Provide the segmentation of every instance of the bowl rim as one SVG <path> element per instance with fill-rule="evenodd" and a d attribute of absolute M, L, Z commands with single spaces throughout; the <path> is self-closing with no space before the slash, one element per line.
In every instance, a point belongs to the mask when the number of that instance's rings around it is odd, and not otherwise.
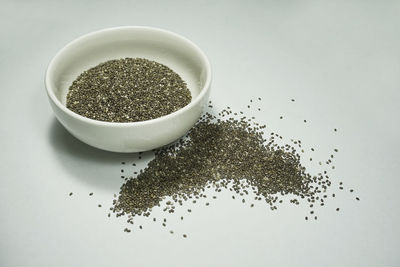
<path fill-rule="evenodd" d="M 71 41 L 59 50 L 49 63 L 45 73 L 45 85 L 47 93 L 52 102 L 60 109 L 67 114 L 77 119 L 90 124 L 94 124 L 100 126 L 126 127 L 139 126 L 156 123 L 176 117 L 192 108 L 192 107 L 197 105 L 210 89 L 210 87 L 212 80 L 212 76 L 211 65 L 207 56 L 196 44 L 185 37 L 171 31 L 149 26 L 119 26 L 117 27 L 111 27 L 87 33 Z M 125 29 L 132 29 L 136 30 L 139 29 L 165 33 L 171 35 L 181 40 L 194 48 L 204 61 L 206 69 L 206 81 L 201 89 L 199 94 L 187 105 L 180 109 L 171 113 L 154 119 L 134 122 L 110 122 L 91 119 L 78 114 L 69 109 L 59 101 L 59 100 L 55 95 L 50 84 L 50 74 L 54 66 L 56 59 L 61 56 L 62 53 L 71 46 L 80 41 L 91 36 L 106 32 L 122 30 Z"/>

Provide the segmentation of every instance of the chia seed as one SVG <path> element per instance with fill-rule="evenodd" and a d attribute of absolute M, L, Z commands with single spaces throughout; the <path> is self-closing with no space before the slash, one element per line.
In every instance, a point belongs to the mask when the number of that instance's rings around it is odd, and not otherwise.
<path fill-rule="evenodd" d="M 174 112 L 190 103 L 191 99 L 191 94 L 186 84 L 178 74 L 165 65 L 156 62 L 141 58 L 123 58 L 125 59 L 109 60 L 81 73 L 70 87 L 67 96 L 67 108 L 78 114 L 91 119 L 110 122 L 133 122 L 154 119 Z"/>

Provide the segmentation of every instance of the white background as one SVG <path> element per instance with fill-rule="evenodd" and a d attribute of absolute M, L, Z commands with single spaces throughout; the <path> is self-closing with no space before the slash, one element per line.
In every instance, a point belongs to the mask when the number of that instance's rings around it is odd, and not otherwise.
<path fill-rule="evenodd" d="M 0 266 L 289 266 L 400 266 L 399 194 L 400 144 L 399 104 L 400 100 L 400 1 L 113 1 L 2 1 L 0 5 L 0 109 L 0 154 Z M 282 205 L 273 213 L 262 202 L 249 209 L 250 199 L 244 206 L 240 200 L 232 200 L 230 193 L 221 193 L 207 208 L 204 204 L 189 205 L 193 211 L 190 215 L 182 209 L 168 219 L 167 230 L 161 226 L 162 212 L 155 210 L 153 214 L 160 219 L 156 224 L 149 220 L 136 221 L 130 234 L 122 232 L 126 225 L 124 220 L 106 216 L 113 197 L 122 183 L 120 176 L 121 161 L 145 163 L 151 156 L 147 155 L 139 162 L 135 154 L 113 154 L 94 149 L 74 139 L 56 121 L 47 101 L 43 80 L 47 64 L 60 48 L 78 36 L 98 29 L 123 25 L 143 25 L 159 27 L 182 34 L 199 45 L 211 59 L 214 77 L 211 97 L 217 110 L 230 105 L 235 110 L 246 110 L 249 99 L 263 98 L 258 104 L 263 111 L 249 111 L 259 121 L 268 125 L 268 131 L 278 132 L 288 139 L 301 139 L 305 147 L 304 163 L 313 175 L 326 167 L 317 165 L 318 160 L 325 161 L 335 147 L 340 149 L 333 162 L 337 169 L 330 171 L 333 183 L 330 193 L 336 192 L 337 198 L 328 200 L 326 206 L 316 210 L 318 220 L 304 221 L 309 209 L 305 206 Z M 343 181 L 346 191 L 338 192 L 338 181 Z M 133 171 L 131 167 L 125 169 L 126 174 Z M 186 218 L 182 221 L 178 220 L 181 213 Z M 138 231 L 138 224 L 142 224 L 144 229 Z"/>

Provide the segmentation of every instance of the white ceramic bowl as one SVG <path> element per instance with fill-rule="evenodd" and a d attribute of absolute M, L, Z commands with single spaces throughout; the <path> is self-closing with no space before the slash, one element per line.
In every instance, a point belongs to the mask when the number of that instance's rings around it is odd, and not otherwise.
<path fill-rule="evenodd" d="M 60 50 L 51 61 L 46 72 L 45 83 L 50 103 L 58 120 L 73 136 L 90 145 L 101 149 L 116 152 L 136 152 L 150 150 L 170 143 L 184 135 L 198 120 L 208 99 L 212 77 L 210 64 L 206 56 L 195 44 L 183 37 L 174 33 L 156 28 L 128 26 L 106 29 L 87 34 L 73 41 Z M 98 121 L 81 116 L 66 108 L 66 97 L 69 87 L 80 73 L 105 61 L 125 57 L 140 57 L 159 62 L 169 67 L 180 75 L 187 83 L 192 95 L 192 101 L 185 107 L 171 114 L 151 120 L 139 122 L 118 123 Z"/>

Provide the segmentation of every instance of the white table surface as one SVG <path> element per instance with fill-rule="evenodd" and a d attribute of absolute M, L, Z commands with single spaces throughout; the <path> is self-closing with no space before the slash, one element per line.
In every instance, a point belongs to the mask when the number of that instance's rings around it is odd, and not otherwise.
<path fill-rule="evenodd" d="M 0 5 L 0 20 L 1 148 L 0 161 L 0 267 L 27 266 L 368 266 L 400 266 L 400 194 L 400 125 L 399 121 L 400 85 L 400 1 L 93 1 L 15 1 L 1 0 Z M 182 34 L 197 43 L 212 61 L 214 78 L 211 97 L 217 110 L 229 105 L 236 110 L 245 110 L 250 98 L 262 97 L 261 112 L 255 112 L 258 121 L 268 123 L 268 131 L 275 131 L 287 138 L 301 138 L 306 148 L 315 147 L 313 163 L 308 162 L 309 150 L 305 153 L 305 164 L 311 174 L 321 170 L 316 161 L 326 159 L 334 148 L 339 148 L 332 177 L 332 190 L 339 193 L 321 209 L 317 209 L 318 220 L 306 222 L 307 204 L 296 207 L 284 203 L 275 213 L 259 203 L 252 209 L 224 193 L 208 207 L 201 205 L 194 207 L 191 215 L 181 212 L 186 218 L 181 222 L 177 216 L 168 217 L 168 226 L 176 232 L 173 236 L 159 224 L 142 220 L 143 230 L 124 234 L 125 220 L 106 217 L 107 209 L 122 183 L 120 176 L 121 161 L 138 162 L 136 154 L 113 154 L 94 149 L 71 137 L 55 119 L 46 97 L 43 79 L 48 62 L 61 47 L 78 36 L 98 29 L 123 25 L 145 25 L 163 28 Z M 344 181 L 346 192 L 339 192 L 336 186 L 339 181 Z M 162 219 L 161 211 L 154 211 L 155 215 Z M 141 166 L 151 157 L 144 157 Z M 354 201 L 357 195 L 362 201 Z M 354 187 L 355 193 L 347 192 Z"/>

